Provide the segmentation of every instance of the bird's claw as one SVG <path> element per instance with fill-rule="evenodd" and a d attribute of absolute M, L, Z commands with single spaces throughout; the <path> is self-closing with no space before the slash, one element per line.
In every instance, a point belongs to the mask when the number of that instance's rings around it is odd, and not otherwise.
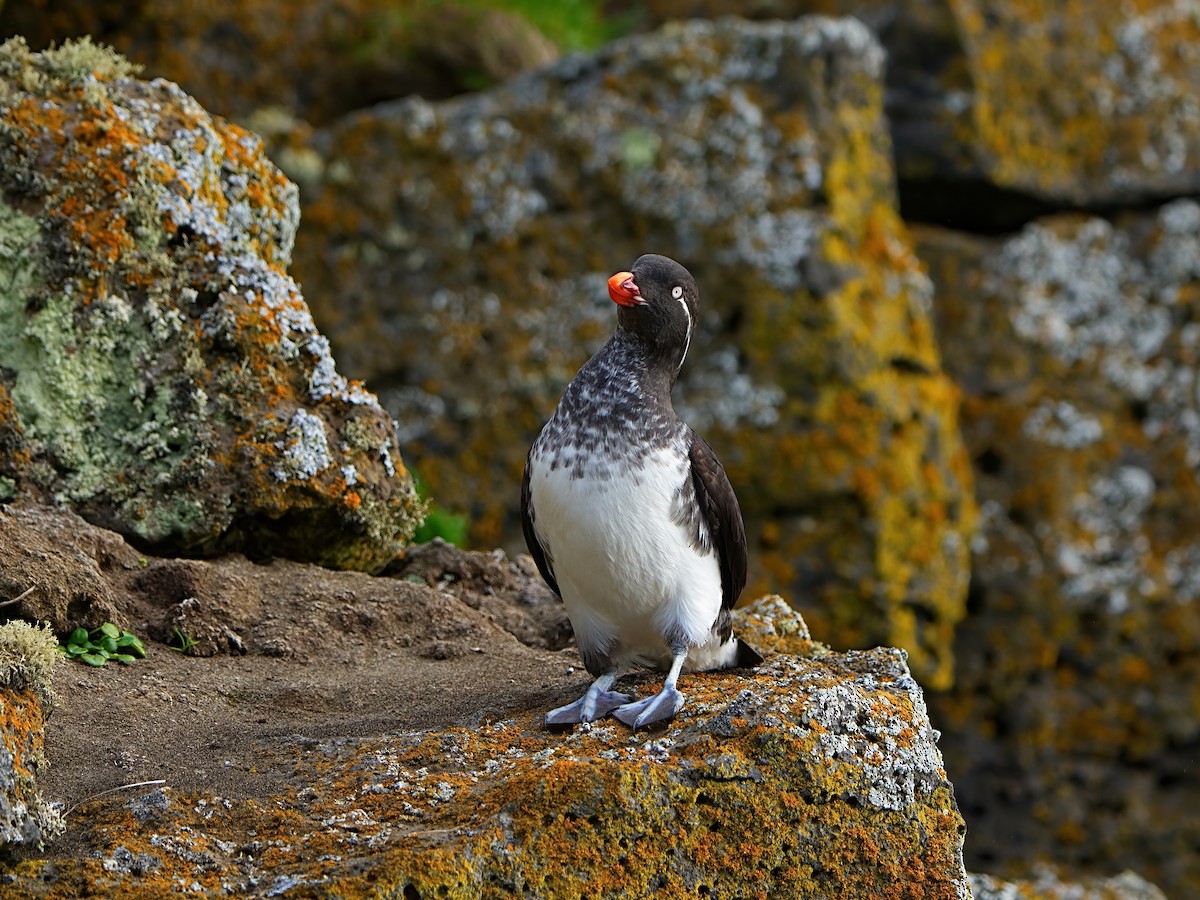
<path fill-rule="evenodd" d="M 630 698 L 623 693 L 608 691 L 589 692 L 575 702 L 548 712 L 545 717 L 545 724 L 549 726 L 570 725 L 594 721 L 604 717 L 614 710 L 629 704 Z"/>
<path fill-rule="evenodd" d="M 619 706 L 614 712 L 615 717 L 636 731 L 638 728 L 673 718 L 684 704 L 684 696 L 673 686 L 667 685 L 657 694 L 648 698 Z"/>

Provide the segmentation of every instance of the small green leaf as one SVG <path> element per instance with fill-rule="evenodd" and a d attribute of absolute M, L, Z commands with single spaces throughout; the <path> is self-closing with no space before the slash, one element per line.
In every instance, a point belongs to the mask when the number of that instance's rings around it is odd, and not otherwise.
<path fill-rule="evenodd" d="M 126 632 L 122 636 L 118 641 L 118 648 L 127 650 L 127 652 L 138 658 L 146 658 L 146 650 L 142 641 L 136 636 Z"/>
<path fill-rule="evenodd" d="M 86 628 L 80 627 L 73 630 L 69 636 L 67 642 L 68 644 L 81 646 L 86 645 L 89 639 L 89 634 Z"/>
<path fill-rule="evenodd" d="M 131 664 L 136 661 L 136 657 L 132 655 L 124 653 L 118 653 L 112 657 L 119 662 L 125 664 Z"/>
<path fill-rule="evenodd" d="M 102 667 L 107 661 L 105 657 L 97 654 L 89 653 L 83 653 L 78 658 L 83 662 L 94 667 Z"/>
<path fill-rule="evenodd" d="M 115 638 L 107 635 L 105 635 L 99 643 L 99 649 L 104 652 L 109 653 L 115 653 L 117 650 L 117 642 Z"/>
<path fill-rule="evenodd" d="M 168 646 L 172 649 L 185 654 L 196 644 L 196 641 L 189 635 L 177 627 L 174 630 L 172 639 Z"/>
<path fill-rule="evenodd" d="M 89 651 L 88 647 L 75 644 L 71 644 L 64 648 L 63 648 L 66 653 L 71 656 L 78 656 Z"/>
<path fill-rule="evenodd" d="M 115 641 L 120 635 L 120 631 L 116 626 L 109 622 L 105 622 L 97 629 L 103 637 L 112 639 Z"/>

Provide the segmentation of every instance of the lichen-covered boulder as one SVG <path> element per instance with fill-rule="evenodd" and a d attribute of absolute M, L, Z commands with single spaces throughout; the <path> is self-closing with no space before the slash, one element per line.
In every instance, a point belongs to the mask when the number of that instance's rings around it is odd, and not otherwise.
<path fill-rule="evenodd" d="M 82 41 L 37 54 L 16 38 L 0 46 L 0 499 L 22 494 L 51 498 L 148 545 L 203 554 L 238 548 L 257 556 L 276 554 L 341 567 L 378 569 L 397 556 L 421 511 L 398 451 L 392 420 L 362 386 L 341 376 L 295 282 L 286 274 L 299 215 L 296 189 L 267 161 L 255 136 L 211 116 L 172 83 L 139 81 L 120 57 Z"/>
<path fill-rule="evenodd" d="M 0 626 L 0 853 L 21 845 L 40 848 L 64 829 L 61 810 L 46 801 L 37 790 L 37 772 L 44 764 L 44 722 L 53 704 L 52 675 L 57 658 L 57 643 L 50 629 L 32 626 L 22 621 L 12 621 Z"/>
<path fill-rule="evenodd" d="M 1104 219 L 1067 214 L 1036 221 L 1012 237 L 985 239 L 931 229 L 919 230 L 919 249 L 937 285 L 937 317 L 946 366 L 964 388 L 963 429 L 975 466 L 982 525 L 974 545 L 970 616 L 958 627 L 955 689 L 934 701 L 948 760 L 973 827 L 971 852 L 986 860 L 1048 857 L 1065 864 L 1102 860 L 1136 869 L 1175 896 L 1199 895 L 1200 782 L 1189 774 L 1200 733 L 1200 386 L 1200 203 L 1180 199 L 1154 211 Z"/>
<path fill-rule="evenodd" d="M 982 874 L 970 874 L 973 900 L 1166 900 L 1166 895 L 1153 884 L 1130 870 L 1115 876 L 1103 878 L 1090 878 L 1078 880 L 1063 876 L 1050 867 L 1042 865 L 1032 878 L 1009 881 Z"/>
<path fill-rule="evenodd" d="M 1106 205 L 1200 190 L 1200 106 L 1195 101 L 1195 85 L 1200 82 L 1200 56 L 1193 51 L 1200 36 L 1200 22 L 1192 5 L 1171 0 L 1090 4 L 1018 0 L 787 0 L 750 5 L 734 0 L 649 0 L 651 22 L 677 17 L 730 14 L 788 17 L 816 12 L 857 16 L 875 30 L 889 53 L 887 106 L 901 178 L 913 185 L 907 198 L 922 215 L 947 215 L 976 222 L 1007 221 L 1033 208 L 1028 199 L 1077 205 Z"/>
<path fill-rule="evenodd" d="M 885 644 L 908 648 L 914 669 L 928 684 L 945 684 L 950 677 L 953 625 L 962 614 L 972 507 L 968 465 L 958 434 L 956 389 L 941 372 L 928 313 L 931 290 L 898 219 L 881 101 L 883 53 L 868 31 L 854 20 L 811 18 L 791 23 L 693 22 L 568 59 L 489 92 L 435 105 L 417 99 L 377 107 L 315 135 L 313 144 L 326 164 L 305 188 L 305 226 L 298 238 L 297 271 L 313 291 L 314 310 L 348 370 L 368 379 L 400 422 L 406 446 L 439 503 L 469 512 L 475 542 L 520 547 L 517 484 L 526 451 L 569 378 L 615 327 L 604 279 L 646 251 L 665 253 L 688 265 L 700 284 L 702 315 L 677 394 L 678 409 L 716 446 L 739 493 L 754 549 L 756 587 L 775 586 L 804 608 L 818 632 L 843 646 Z"/>
<path fill-rule="evenodd" d="M 727 672 L 688 676 L 688 703 L 669 727 L 636 735 L 611 719 L 565 732 L 545 730 L 536 711 L 508 713 L 474 727 L 445 727 L 365 738 L 307 739 L 283 745 L 273 754 L 290 774 L 285 790 L 267 802 L 161 789 L 121 802 L 84 804 L 89 852 L 54 862 L 47 888 L 47 867 L 22 865 L 5 885 L 6 897 L 69 897 L 82 888 L 122 897 L 187 891 L 198 896 L 373 896 L 466 898 L 520 896 L 561 898 L 624 897 L 885 897 L 962 900 L 971 896 L 961 857 L 964 830 L 918 687 L 898 650 L 806 655 L 814 649 L 803 622 L 774 597 L 750 609 L 738 626 L 749 634 L 774 637 L 778 651 L 754 673 Z"/>

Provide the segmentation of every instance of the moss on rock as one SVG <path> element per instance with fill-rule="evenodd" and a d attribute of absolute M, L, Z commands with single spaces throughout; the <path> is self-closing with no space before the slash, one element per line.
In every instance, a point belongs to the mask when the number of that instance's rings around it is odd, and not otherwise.
<path fill-rule="evenodd" d="M 398 450 L 391 420 L 362 386 L 340 375 L 294 281 L 286 273 L 299 216 L 296 189 L 264 157 L 257 137 L 210 116 L 169 81 L 139 82 L 115 53 L 85 41 L 37 54 L 16 38 L 0 46 L 0 350 L 0 471 L 16 488 L 51 495 L 96 522 L 157 547 L 207 554 L 235 548 L 260 556 L 278 554 L 346 568 L 379 569 L 394 557 L 415 528 L 421 510 Z"/>

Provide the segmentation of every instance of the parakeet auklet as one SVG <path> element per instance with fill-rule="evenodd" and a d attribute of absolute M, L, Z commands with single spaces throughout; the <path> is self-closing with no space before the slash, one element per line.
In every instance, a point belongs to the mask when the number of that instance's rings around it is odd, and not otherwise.
<path fill-rule="evenodd" d="M 547 713 L 548 726 L 588 722 L 611 713 L 634 728 L 674 717 L 685 700 L 675 686 L 680 672 L 754 666 L 762 657 L 731 633 L 731 612 L 746 579 L 746 537 L 740 507 L 722 465 L 708 444 L 675 415 L 670 396 L 693 336 L 699 295 L 692 275 L 682 265 L 661 255 L 642 255 L 629 272 L 618 272 L 608 280 L 609 295 L 619 307 L 615 335 L 580 369 L 529 452 L 522 487 L 522 518 L 526 543 L 545 581 L 564 601 L 585 666 L 595 680 L 580 700 Z M 638 702 L 610 689 L 622 669 L 630 666 L 649 666 L 668 671 L 661 692 Z"/>

